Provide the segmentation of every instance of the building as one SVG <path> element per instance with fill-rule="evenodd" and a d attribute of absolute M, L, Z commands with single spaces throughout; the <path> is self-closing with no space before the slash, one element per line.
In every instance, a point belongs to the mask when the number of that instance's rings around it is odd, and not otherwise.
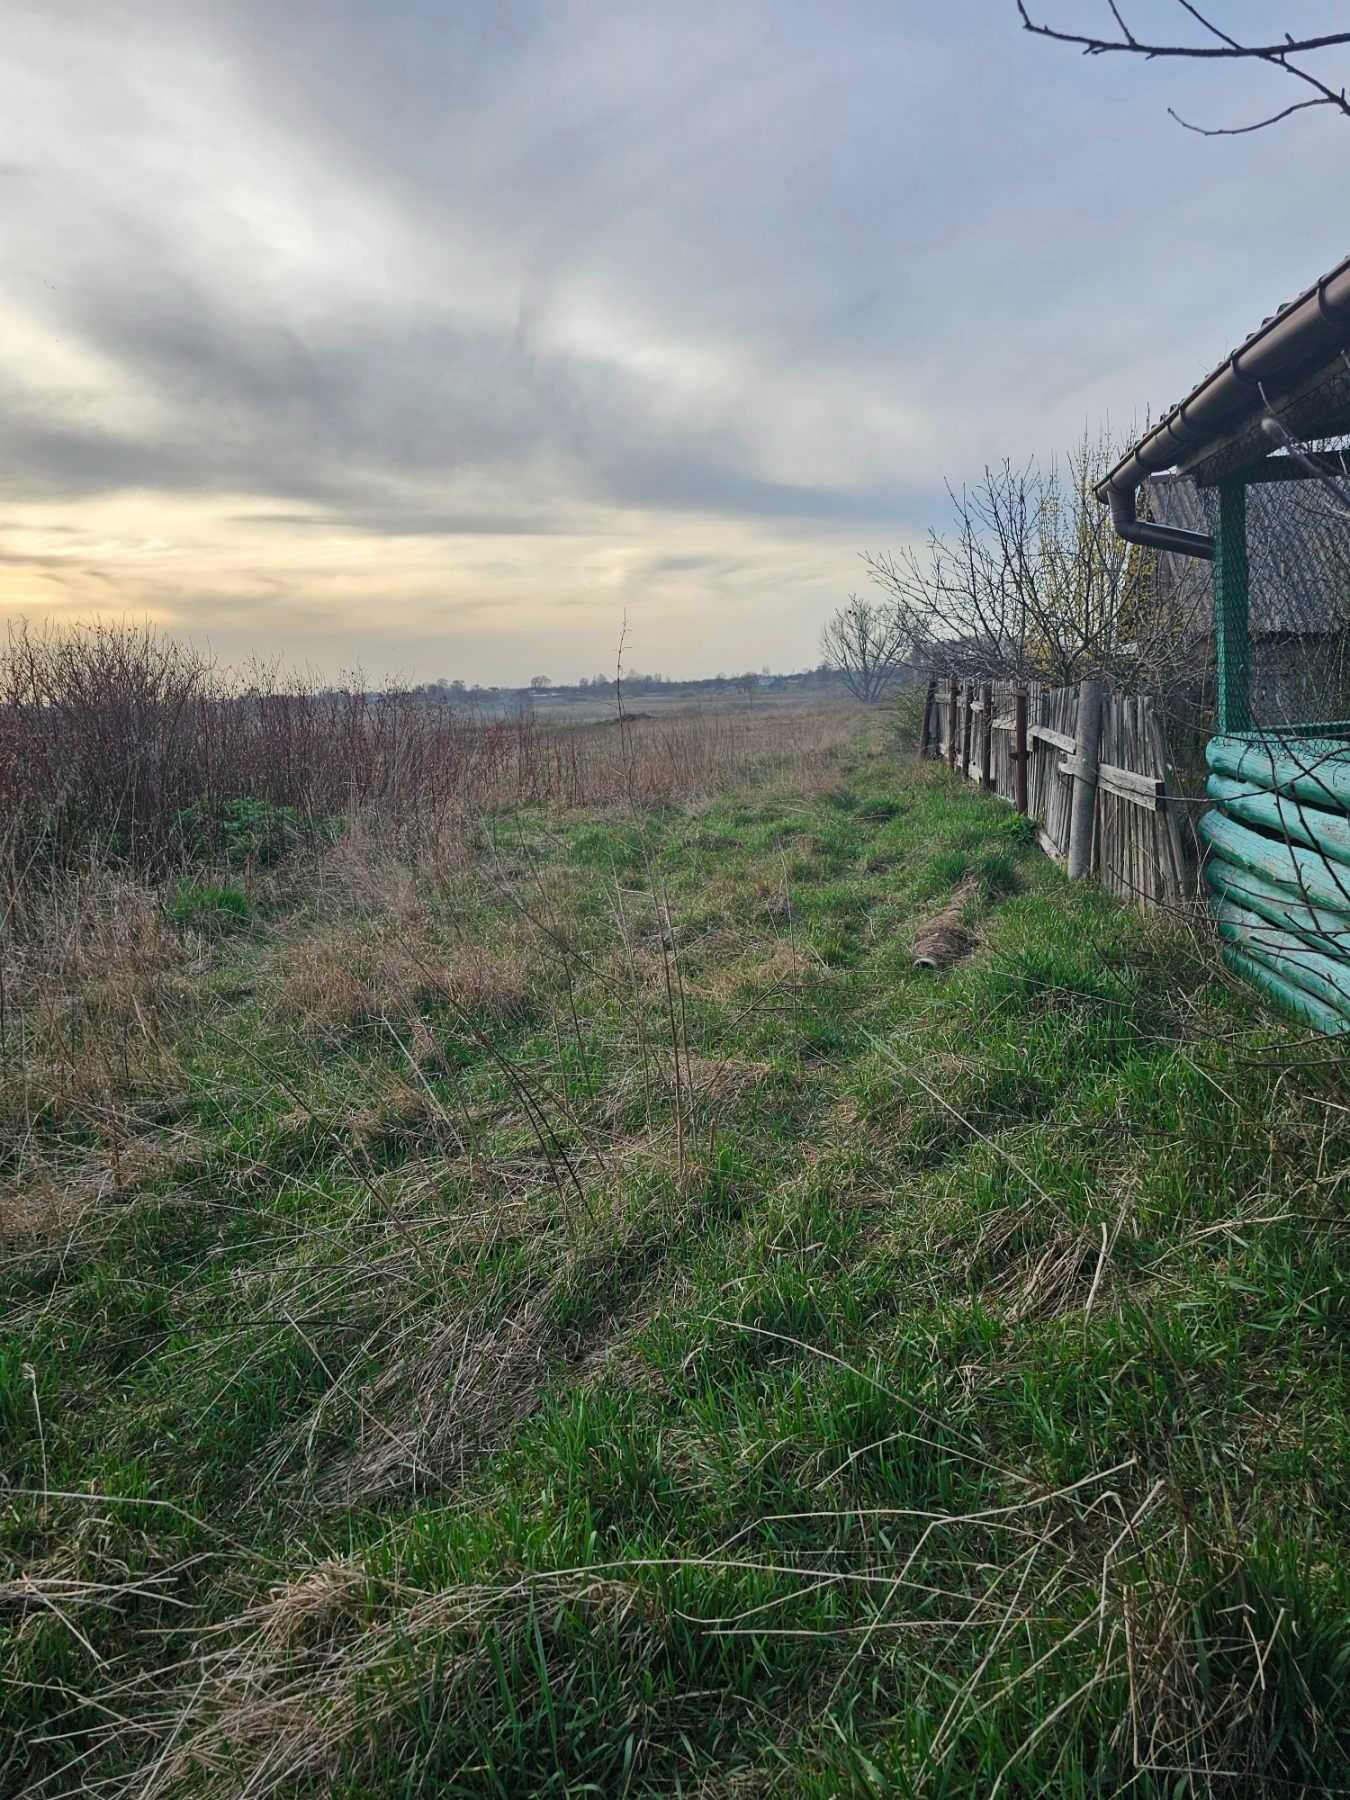
<path fill-rule="evenodd" d="M 1209 625 L 1196 618 L 1196 658 L 1214 664 L 1217 729 L 1207 748 L 1211 809 L 1201 822 L 1211 909 L 1230 963 L 1302 1019 L 1332 1034 L 1350 1030 L 1350 688 L 1346 650 L 1350 586 L 1350 481 L 1340 443 L 1350 439 L 1350 263 L 1349 257 L 1260 325 L 1124 455 L 1096 490 L 1121 538 L 1163 552 L 1171 581 L 1190 580 L 1195 565 L 1213 570 Z"/>

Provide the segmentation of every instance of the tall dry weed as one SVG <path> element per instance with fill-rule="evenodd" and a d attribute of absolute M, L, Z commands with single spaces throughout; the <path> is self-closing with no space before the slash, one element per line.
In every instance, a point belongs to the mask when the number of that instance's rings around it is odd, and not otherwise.
<path fill-rule="evenodd" d="M 21 941 L 11 937 L 3 948 L 4 1028 L 0 1049 L 11 1069 L 6 1110 L 22 1092 L 30 1106 L 39 1095 L 75 1104 L 105 1102 L 163 1064 L 166 1032 L 172 1020 L 193 1003 L 195 954 L 192 941 L 172 928 L 154 889 L 113 871 L 87 875 L 46 896 Z"/>
<path fill-rule="evenodd" d="M 314 1037 L 339 1034 L 382 1021 L 398 1025 L 437 1001 L 483 1025 L 505 1025 L 527 1016 L 531 1006 L 531 969 L 523 948 L 509 939 L 491 946 L 474 940 L 446 943 L 421 905 L 405 892 L 397 897 L 403 901 L 371 916 L 333 920 L 280 947 L 273 961 L 277 980 L 272 992 L 273 1015 Z"/>

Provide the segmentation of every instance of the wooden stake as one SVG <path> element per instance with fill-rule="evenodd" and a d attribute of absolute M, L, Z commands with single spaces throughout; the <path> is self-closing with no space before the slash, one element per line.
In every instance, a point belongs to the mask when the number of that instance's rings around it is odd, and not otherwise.
<path fill-rule="evenodd" d="M 949 683 L 948 714 L 948 738 L 947 749 L 949 768 L 954 770 L 956 765 L 957 745 L 958 682 L 953 676 Z"/>
<path fill-rule="evenodd" d="M 1019 684 L 1014 693 L 1014 744 L 1012 756 L 1014 766 L 1015 802 L 1018 812 L 1024 815 L 1028 813 L 1028 699 L 1026 687 Z"/>
<path fill-rule="evenodd" d="M 925 759 L 929 756 L 930 734 L 930 723 L 933 714 L 936 692 L 936 678 L 931 675 L 927 687 L 924 707 L 919 752 L 920 760 Z"/>
<path fill-rule="evenodd" d="M 1251 729 L 1249 614 L 1249 572 L 1246 533 L 1246 488 L 1241 476 L 1231 476 L 1218 484 L 1219 516 L 1213 565 L 1214 609 L 1217 673 L 1217 730 L 1221 734 Z"/>
<path fill-rule="evenodd" d="M 1075 736 L 1076 746 L 1067 864 L 1068 877 L 1077 880 L 1086 879 L 1091 871 L 1094 830 L 1096 814 L 1103 704 L 1103 685 L 1099 680 L 1087 679 L 1080 685 Z"/>

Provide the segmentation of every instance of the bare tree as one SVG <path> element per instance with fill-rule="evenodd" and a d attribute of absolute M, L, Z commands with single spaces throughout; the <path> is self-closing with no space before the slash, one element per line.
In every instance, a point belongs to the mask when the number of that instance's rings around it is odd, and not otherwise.
<path fill-rule="evenodd" d="M 850 693 L 868 705 L 880 699 L 895 678 L 911 646 L 906 617 L 895 604 L 870 602 L 855 594 L 830 618 L 821 635 L 821 659 L 841 676 Z"/>
<path fill-rule="evenodd" d="M 1123 0 L 1106 0 L 1116 31 L 1108 36 L 1066 30 L 1032 19 L 1025 0 L 1015 0 L 1023 28 L 1034 35 L 1078 48 L 1085 55 L 1125 54 L 1148 60 L 1183 60 L 1213 63 L 1258 62 L 1273 68 L 1311 90 L 1309 95 L 1269 115 L 1242 126 L 1204 127 L 1187 120 L 1168 107 L 1169 115 L 1185 128 L 1206 136 L 1239 136 L 1271 126 L 1299 112 L 1327 106 L 1350 120 L 1350 106 L 1344 85 L 1315 74 L 1303 64 L 1307 58 L 1350 46 L 1350 31 L 1336 31 L 1297 37 L 1287 32 L 1268 42 L 1243 43 L 1207 18 L 1191 0 L 1175 0 L 1180 11 L 1205 33 L 1205 41 L 1194 43 L 1162 42 L 1138 37 L 1123 18 Z"/>
<path fill-rule="evenodd" d="M 886 594 L 889 615 L 918 658 L 947 674 L 1044 679 L 1061 686 L 1090 675 L 1107 676 L 1125 687 L 1157 689 L 1193 667 L 1195 638 L 1209 620 L 1206 572 L 1127 544 L 1114 533 L 1109 513 L 1096 502 L 1092 489 L 1115 458 L 1110 441 L 1085 439 L 1071 455 L 1048 466 L 1003 464 L 987 470 L 974 489 L 948 489 L 955 514 L 952 530 L 932 533 L 923 549 L 863 557 L 871 575 Z"/>

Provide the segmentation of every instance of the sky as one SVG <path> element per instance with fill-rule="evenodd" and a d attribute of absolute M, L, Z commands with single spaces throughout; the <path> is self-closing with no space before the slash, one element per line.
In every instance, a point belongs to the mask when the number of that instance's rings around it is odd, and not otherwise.
<path fill-rule="evenodd" d="M 858 554 L 914 544 L 945 517 L 944 483 L 976 480 L 984 463 L 1050 456 L 1106 423 L 1119 437 L 1181 396 L 1262 318 L 1341 257 L 1350 124 L 1324 111 L 1248 137 L 1206 140 L 1173 124 L 1168 105 L 1204 123 L 1237 124 L 1298 97 L 1271 71 L 1084 58 L 1021 32 L 1010 0 L 697 0 L 7 0 L 0 100 L 0 614 L 60 625 L 95 616 L 151 622 L 234 661 L 277 657 L 315 671 L 506 684 L 611 670 L 626 617 L 628 666 L 678 676 L 813 664 L 823 618 L 867 578 Z M 1037 0 L 1038 16 L 1070 28 L 1110 22 L 1098 0 Z M 1270 5 L 1215 2 L 1211 15 L 1232 30 L 1270 29 Z M 1172 0 L 1140 0 L 1126 13 L 1138 31 L 1176 28 Z M 1304 0 L 1281 25 L 1334 30 L 1343 8 Z"/>

